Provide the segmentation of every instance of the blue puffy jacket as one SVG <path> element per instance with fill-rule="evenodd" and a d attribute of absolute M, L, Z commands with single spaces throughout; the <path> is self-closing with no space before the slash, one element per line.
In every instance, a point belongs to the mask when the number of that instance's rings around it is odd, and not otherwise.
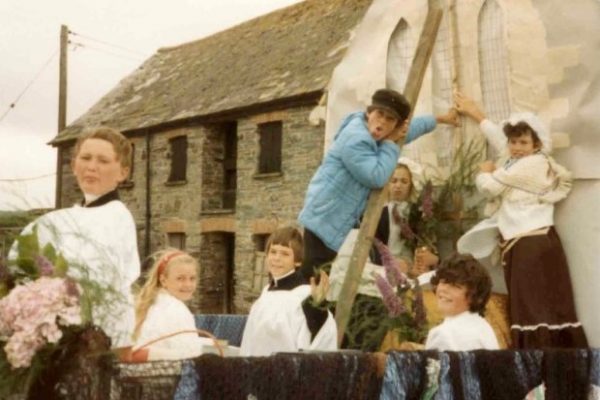
<path fill-rule="evenodd" d="M 365 111 L 351 113 L 343 121 L 326 156 L 310 182 L 306 194 L 304 206 L 299 216 L 299 222 L 321 239 L 326 246 L 337 252 L 351 229 L 356 225 L 364 210 L 371 189 L 383 187 L 389 180 L 396 166 L 400 151 L 397 145 L 390 140 L 375 141 L 368 130 Z M 405 142 L 407 143 L 434 129 L 437 123 L 432 115 L 412 119 Z"/>

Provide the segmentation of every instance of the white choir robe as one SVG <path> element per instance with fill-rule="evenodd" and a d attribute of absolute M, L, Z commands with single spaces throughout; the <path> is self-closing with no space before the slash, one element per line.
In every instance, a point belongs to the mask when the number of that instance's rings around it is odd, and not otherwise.
<path fill-rule="evenodd" d="M 296 352 L 300 350 L 309 350 L 332 351 L 337 350 L 337 327 L 332 315 L 327 310 L 327 319 L 313 340 L 302 308 L 302 303 L 310 294 L 311 290 L 309 285 L 303 284 L 291 290 L 268 290 L 268 286 L 264 288 L 260 296 L 251 308 L 245 328 L 241 344 L 240 355 L 245 356 L 268 356 L 276 352 Z"/>
<path fill-rule="evenodd" d="M 425 348 L 434 350 L 445 351 L 468 351 L 480 349 L 494 350 L 499 349 L 498 341 L 492 328 L 488 322 L 478 314 L 467 311 L 455 316 L 446 317 L 441 324 L 430 330 L 425 344 Z"/>
<path fill-rule="evenodd" d="M 176 332 L 196 330 L 195 320 L 193 315 L 184 303 L 161 288 L 155 300 L 150 307 L 142 325 L 137 339 L 133 349 L 134 351 L 149 342 Z M 181 359 L 197 357 L 203 353 L 203 346 L 210 346 L 214 344 L 212 339 L 200 337 L 195 332 L 183 333 L 160 340 L 146 347 L 149 351 L 147 360 L 154 360 Z"/>
<path fill-rule="evenodd" d="M 80 265 L 86 278 L 103 286 L 111 288 L 114 295 L 110 296 L 108 303 L 95 306 L 92 313 L 93 322 L 101 328 L 111 339 L 112 348 L 131 346 L 135 319 L 133 298 L 131 287 L 140 274 L 140 265 L 135 224 L 131 213 L 121 201 L 113 200 L 101 205 L 93 207 L 74 206 L 70 208 L 55 210 L 40 217 L 27 226 L 22 233 L 29 234 L 36 225 L 41 249 L 47 243 L 51 243 L 71 265 Z M 18 250 L 16 240 L 9 254 L 9 259 L 16 259 Z M 70 266 L 69 275 L 79 279 L 78 272 Z"/>

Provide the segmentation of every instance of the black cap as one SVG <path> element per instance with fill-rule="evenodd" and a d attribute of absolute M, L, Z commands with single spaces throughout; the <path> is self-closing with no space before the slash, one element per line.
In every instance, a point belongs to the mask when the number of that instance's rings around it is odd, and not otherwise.
<path fill-rule="evenodd" d="M 400 121 L 403 121 L 410 115 L 411 107 L 407 99 L 403 95 L 396 91 L 391 89 L 379 89 L 372 95 L 372 104 L 368 107 L 368 111 L 370 111 L 374 108 L 378 108 L 383 109 L 391 113 Z"/>

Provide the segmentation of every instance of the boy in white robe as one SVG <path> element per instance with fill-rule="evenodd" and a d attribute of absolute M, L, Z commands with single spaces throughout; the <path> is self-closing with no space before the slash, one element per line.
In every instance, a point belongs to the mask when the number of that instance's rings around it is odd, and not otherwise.
<path fill-rule="evenodd" d="M 82 202 L 72 207 L 53 211 L 38 218 L 23 230 L 23 234 L 28 234 L 36 227 L 41 248 L 49 242 L 73 266 L 80 266 L 79 270 L 71 266 L 68 273 L 75 278 L 85 278 L 98 284 L 106 290 L 104 303 L 94 305 L 92 312 L 92 322 L 102 328 L 111 340 L 111 345 L 123 359 L 128 357 L 135 320 L 131 287 L 139 275 L 140 269 L 135 222 L 129 210 L 119 199 L 116 187 L 129 176 L 132 151 L 131 143 L 119 132 L 106 126 L 89 130 L 79 137 L 75 145 L 71 167 L 84 198 Z M 14 242 L 8 257 L 14 260 L 18 254 L 18 243 Z"/>
<path fill-rule="evenodd" d="M 264 288 L 260 296 L 253 305 L 250 311 L 242 339 L 240 354 L 244 356 L 267 356 L 277 352 L 296 352 L 302 350 L 312 350 L 333 351 L 337 350 L 337 328 L 332 315 L 323 305 L 329 284 L 327 274 L 321 272 L 319 285 L 311 277 L 311 284 L 307 285 L 302 275 L 297 269 L 302 262 L 303 248 L 302 236 L 296 228 L 285 227 L 276 230 L 270 237 L 267 246 L 266 264 L 271 278 L 270 284 Z"/>
<path fill-rule="evenodd" d="M 431 280 L 436 295 L 438 308 L 445 320 L 429 332 L 425 345 L 425 349 L 434 349 L 442 351 L 467 351 L 479 349 L 495 350 L 499 348 L 498 342 L 492 327 L 483 317 L 484 310 L 491 293 L 491 279 L 485 268 L 473 256 L 453 254 L 442 263 Z"/>

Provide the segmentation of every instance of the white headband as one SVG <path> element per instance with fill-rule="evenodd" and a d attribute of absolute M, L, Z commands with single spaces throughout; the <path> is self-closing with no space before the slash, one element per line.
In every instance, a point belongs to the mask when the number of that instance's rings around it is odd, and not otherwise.
<path fill-rule="evenodd" d="M 406 157 L 400 157 L 397 161 L 397 165 L 403 165 L 407 167 L 411 175 L 412 185 L 413 189 L 410 195 L 410 201 L 416 201 L 424 185 L 424 181 L 423 170 L 422 166 L 418 163 Z"/>

